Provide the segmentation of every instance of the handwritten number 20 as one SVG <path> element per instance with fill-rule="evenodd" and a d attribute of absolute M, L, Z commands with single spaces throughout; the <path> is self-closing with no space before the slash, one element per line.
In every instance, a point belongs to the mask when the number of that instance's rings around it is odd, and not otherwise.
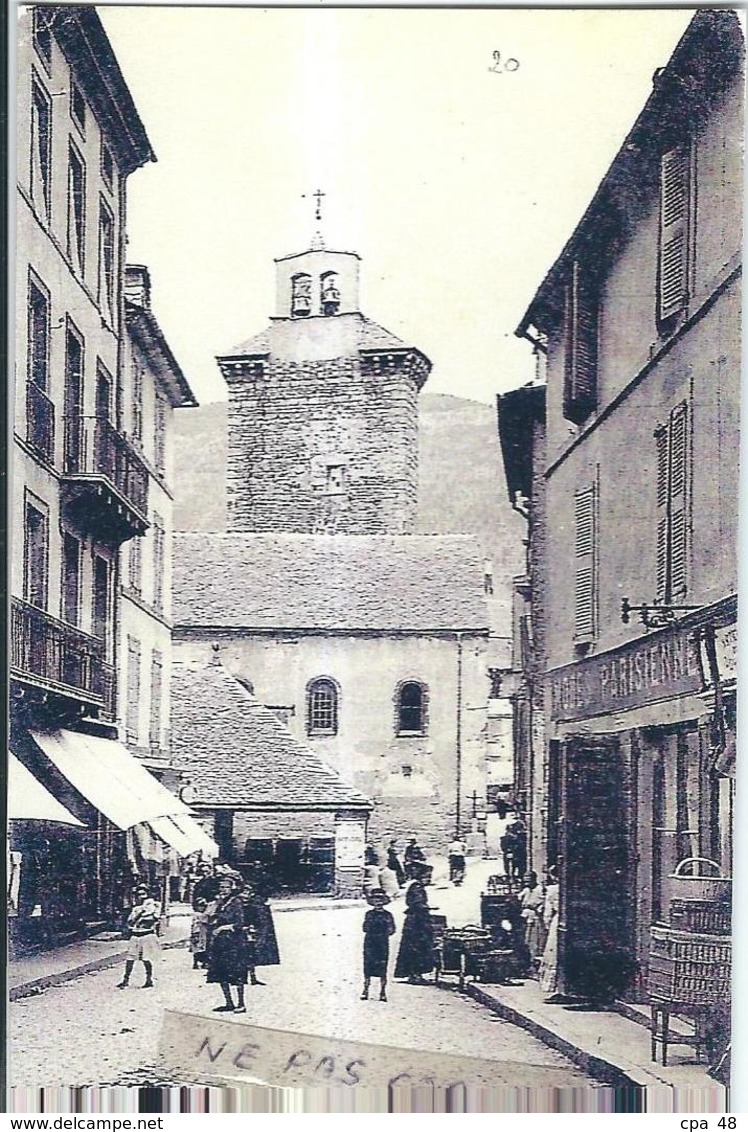
<path fill-rule="evenodd" d="M 495 73 L 509 72 L 513 72 L 519 69 L 519 62 L 514 58 L 507 58 L 502 64 L 501 53 L 498 51 L 493 51 L 494 65 L 489 69 Z"/>

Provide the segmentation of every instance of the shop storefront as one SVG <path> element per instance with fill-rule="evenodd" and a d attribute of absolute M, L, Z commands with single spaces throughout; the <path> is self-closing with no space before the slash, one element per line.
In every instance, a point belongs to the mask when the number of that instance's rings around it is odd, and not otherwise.
<path fill-rule="evenodd" d="M 218 853 L 215 843 L 191 817 L 187 806 L 167 790 L 114 739 L 62 729 L 46 732 L 20 729 L 12 734 L 11 777 L 9 782 L 8 897 L 12 953 L 59 946 L 79 936 L 122 926 L 136 880 L 143 880 L 166 897 L 166 878 L 178 871 L 183 857 L 198 852 L 210 858 Z"/>
<path fill-rule="evenodd" d="M 561 885 L 561 912 L 559 922 L 559 961 L 561 986 L 566 993 L 605 1000 L 622 995 L 646 998 L 651 924 L 668 922 L 675 868 L 687 858 L 708 858 L 727 876 L 731 872 L 735 745 L 735 602 L 732 598 L 613 650 L 549 672 L 547 687 L 550 720 L 548 844 L 557 848 Z"/>

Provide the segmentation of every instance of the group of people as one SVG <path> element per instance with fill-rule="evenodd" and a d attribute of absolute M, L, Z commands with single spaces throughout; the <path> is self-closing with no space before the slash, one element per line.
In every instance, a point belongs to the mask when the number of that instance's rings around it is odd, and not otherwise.
<path fill-rule="evenodd" d="M 425 884 L 430 870 L 425 860 L 416 860 L 411 857 L 409 861 L 410 877 L 404 878 L 405 892 L 405 917 L 393 976 L 415 984 L 423 984 L 424 975 L 434 969 L 434 932 Z M 390 940 L 396 929 L 393 916 L 385 907 L 391 900 L 382 887 L 370 889 L 366 898 L 371 907 L 364 917 L 363 928 L 364 935 L 363 956 L 364 984 L 361 999 L 368 999 L 371 979 L 380 979 L 380 1001 L 388 1001 L 386 993 Z"/>
<path fill-rule="evenodd" d="M 417 837 L 409 837 L 401 862 L 398 851 L 398 842 L 394 839 L 389 842 L 384 863 L 381 862 L 380 852 L 371 844 L 366 845 L 364 863 L 364 895 L 368 898 L 373 891 L 381 889 L 389 901 L 396 898 L 409 880 L 414 879 L 416 870 L 423 871 L 421 875 L 427 875 L 429 870 L 424 852 L 417 843 Z"/>
<path fill-rule="evenodd" d="M 220 985 L 225 1001 L 214 1010 L 222 1012 L 246 1013 L 245 990 L 247 983 L 257 986 L 265 985 L 257 978 L 257 968 L 279 964 L 280 959 L 272 914 L 260 883 L 251 884 L 230 866 L 205 863 L 199 866 L 192 890 L 193 913 L 190 936 L 190 949 L 194 968 L 207 970 L 207 982 Z M 160 950 L 159 938 L 160 908 L 144 885 L 134 891 L 134 906 L 126 922 L 130 938 L 123 977 L 118 986 L 122 989 L 128 986 L 136 962 L 141 961 L 145 969 L 145 987 L 153 987 L 153 964 Z"/>
<path fill-rule="evenodd" d="M 527 827 L 522 817 L 518 817 L 512 822 L 507 825 L 499 841 L 502 855 L 505 875 L 515 878 L 524 878 L 527 868 Z"/>
<path fill-rule="evenodd" d="M 559 885 L 555 866 L 551 866 L 548 871 L 545 889 L 541 886 L 534 870 L 526 874 L 524 886 L 518 894 L 524 931 L 524 942 L 531 967 L 537 971 L 542 991 L 549 996 L 556 993 L 557 971 L 559 894 Z"/>

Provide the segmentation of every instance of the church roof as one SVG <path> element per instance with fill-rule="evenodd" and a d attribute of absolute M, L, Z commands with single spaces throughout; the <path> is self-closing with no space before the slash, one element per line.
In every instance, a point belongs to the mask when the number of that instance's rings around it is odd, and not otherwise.
<path fill-rule="evenodd" d="M 394 631 L 418 632 L 459 630 L 487 632 L 488 616 L 484 590 L 484 559 L 476 537 L 468 535 L 329 535 L 233 533 L 183 533 L 174 536 L 173 618 L 175 626 L 255 630 Z"/>
<path fill-rule="evenodd" d="M 358 349 L 363 350 L 412 350 L 417 353 L 422 353 L 363 314 L 352 312 L 334 317 L 341 318 L 356 318 L 360 323 L 358 334 Z M 219 357 L 224 358 L 262 356 L 272 353 L 273 323 L 268 328 L 244 341 Z M 287 322 L 292 320 L 283 319 L 278 321 Z"/>
<path fill-rule="evenodd" d="M 195 793 L 195 805 L 233 806 L 241 809 L 332 810 L 343 808 L 370 809 L 372 804 L 365 796 L 348 784 L 310 748 L 296 739 L 272 711 L 260 704 L 217 658 L 198 668 L 174 664 L 171 691 L 171 723 L 174 747 L 180 767 L 188 774 Z"/>

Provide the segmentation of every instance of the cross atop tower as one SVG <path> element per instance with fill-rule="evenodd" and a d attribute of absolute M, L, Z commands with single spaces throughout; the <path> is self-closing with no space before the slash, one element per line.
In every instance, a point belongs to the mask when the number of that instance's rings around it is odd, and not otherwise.
<path fill-rule="evenodd" d="M 315 216 L 315 220 L 319 222 L 322 218 L 321 207 L 322 198 L 328 195 L 319 189 L 314 192 L 309 194 L 302 194 L 302 199 L 307 199 L 310 197 L 316 198 Z"/>

